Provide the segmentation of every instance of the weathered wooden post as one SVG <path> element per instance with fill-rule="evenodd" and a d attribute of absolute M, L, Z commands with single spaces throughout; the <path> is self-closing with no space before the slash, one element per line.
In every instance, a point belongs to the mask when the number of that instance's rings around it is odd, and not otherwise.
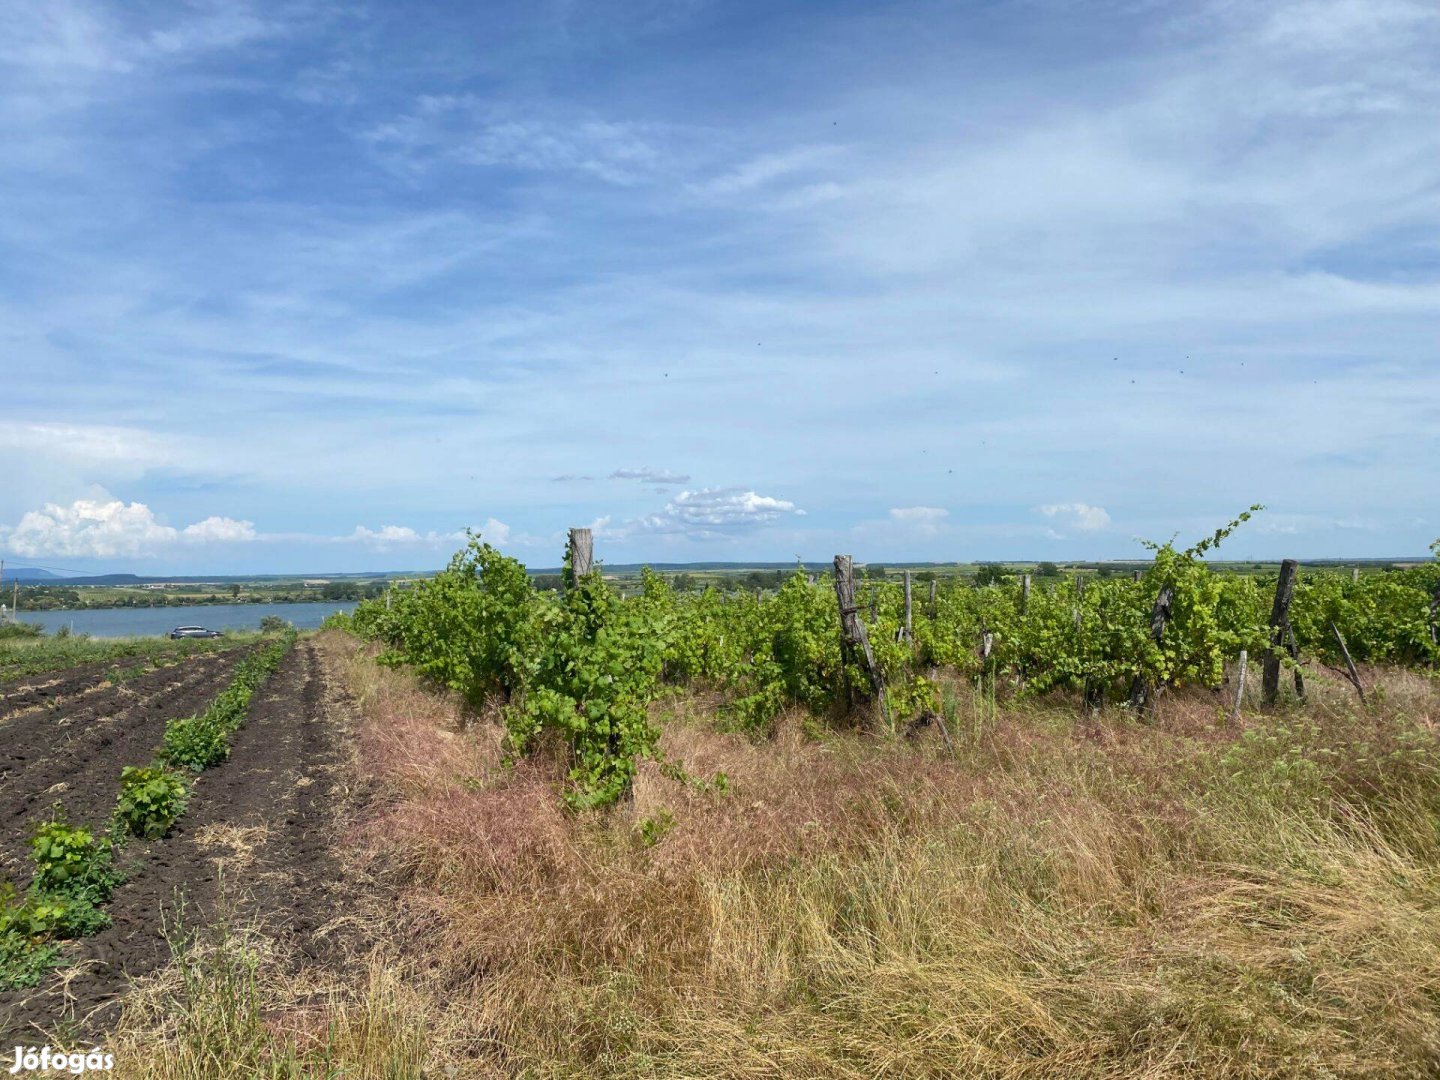
<path fill-rule="evenodd" d="M 840 616 L 842 664 L 858 659 L 868 675 L 872 694 L 877 701 L 887 726 L 892 726 L 883 678 L 875 661 L 863 621 L 859 618 L 852 558 L 848 555 L 838 555 L 834 557 L 835 587 Z M 845 676 L 847 698 L 853 702 L 852 689 L 846 672 Z"/>
<path fill-rule="evenodd" d="M 1031 575 L 1027 573 L 1022 576 L 1021 605 L 1021 615 L 1027 614 L 1031 590 Z"/>
<path fill-rule="evenodd" d="M 571 528 L 569 532 L 569 544 L 572 578 L 577 580 L 590 573 L 593 568 L 593 538 L 591 528 Z"/>
<path fill-rule="evenodd" d="M 1151 626 L 1150 630 L 1152 640 L 1158 648 L 1163 642 L 1164 632 L 1174 599 L 1174 587 L 1166 583 L 1160 590 L 1152 607 Z M 1144 674 L 1141 670 L 1136 675 L 1132 685 L 1129 702 L 1130 706 L 1144 715 L 1153 710 L 1154 697 Z"/>
<path fill-rule="evenodd" d="M 932 577 L 929 583 L 929 606 L 930 616 L 932 620 L 938 618 L 938 594 L 937 589 L 938 583 L 936 579 Z"/>
<path fill-rule="evenodd" d="M 1140 570 L 1136 569 L 1132 571 L 1132 581 L 1137 582 L 1142 581 L 1143 572 Z"/>
<path fill-rule="evenodd" d="M 1293 641 L 1288 616 L 1289 607 L 1293 599 L 1298 567 L 1297 560 L 1287 559 L 1282 562 L 1269 622 L 1270 642 L 1265 655 L 1262 682 L 1262 702 L 1268 708 L 1277 702 L 1281 667 L 1280 648 Z"/>
<path fill-rule="evenodd" d="M 1352 658 L 1342 634 L 1333 618 L 1329 623 L 1329 627 L 1335 639 L 1346 667 L 1349 679 L 1356 690 L 1362 704 L 1366 701 L 1364 689 Z"/>
<path fill-rule="evenodd" d="M 1359 568 L 1353 566 L 1351 576 L 1351 583 L 1354 584 L 1358 583 L 1359 577 Z"/>
<path fill-rule="evenodd" d="M 1239 654 L 1236 691 L 1232 708 L 1229 715 L 1229 721 L 1232 725 L 1239 718 L 1243 703 L 1247 672 L 1248 658 L 1247 650 L 1241 649 Z"/>
<path fill-rule="evenodd" d="M 904 602 L 904 636 L 907 641 L 913 640 L 912 605 L 912 578 L 911 571 L 906 569 L 903 576 Z"/>

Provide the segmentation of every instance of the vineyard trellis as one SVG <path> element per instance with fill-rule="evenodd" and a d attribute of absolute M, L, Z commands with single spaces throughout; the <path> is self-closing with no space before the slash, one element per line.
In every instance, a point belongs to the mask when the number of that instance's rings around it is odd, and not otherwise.
<path fill-rule="evenodd" d="M 567 746 L 571 763 L 568 801 L 577 808 L 609 804 L 627 793 L 639 759 L 659 754 L 649 706 L 666 685 L 697 684 L 723 691 L 723 716 L 737 728 L 763 732 L 785 708 L 796 707 L 839 721 L 883 704 L 886 731 L 939 711 L 938 672 L 949 671 L 1019 695 L 1075 691 L 1094 708 L 1123 703 L 1146 715 L 1160 695 L 1183 686 L 1222 687 L 1229 665 L 1243 655 L 1264 655 L 1267 699 L 1286 667 L 1298 674 L 1300 660 L 1433 666 L 1439 661 L 1440 561 L 1369 576 L 1291 569 L 1281 591 L 1294 589 L 1275 623 L 1276 578 L 1216 572 L 1203 559 L 1260 507 L 1253 507 L 1195 545 L 1153 544 L 1150 569 L 1129 577 L 1065 578 L 1049 588 L 1033 588 L 1029 574 L 977 586 L 960 578 L 932 584 L 929 603 L 918 611 L 904 582 L 846 579 L 849 556 L 836 557 L 837 577 L 821 578 L 800 566 L 773 592 L 678 592 L 663 577 L 645 569 L 638 596 L 621 596 L 592 564 L 588 529 L 567 550 L 563 592 L 538 591 L 523 566 L 475 536 L 437 577 L 358 607 L 349 623 L 359 634 L 384 642 L 386 662 L 404 663 L 472 700 L 501 702 L 510 754 L 525 755 L 553 736 Z"/>

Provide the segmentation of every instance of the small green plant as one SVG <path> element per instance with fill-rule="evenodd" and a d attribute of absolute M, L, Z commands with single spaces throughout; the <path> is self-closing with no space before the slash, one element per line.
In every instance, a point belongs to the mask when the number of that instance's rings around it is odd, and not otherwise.
<path fill-rule="evenodd" d="M 219 764 L 228 757 L 229 749 L 225 730 L 218 724 L 211 721 L 208 716 L 172 719 L 166 726 L 160 758 L 170 766 L 199 772 Z"/>
<path fill-rule="evenodd" d="M 167 834 L 175 821 L 182 815 L 188 802 L 190 790 L 183 776 L 157 763 L 146 767 L 128 766 L 122 769 L 116 815 L 119 822 L 130 834 L 146 839 L 159 839 Z"/>
<path fill-rule="evenodd" d="M 51 819 L 36 826 L 31 843 L 31 855 L 34 868 L 32 890 L 102 903 L 108 899 L 121 876 L 113 868 L 112 844 L 108 837 L 97 838 L 89 831 L 70 824 L 57 812 Z"/>
<path fill-rule="evenodd" d="M 640 819 L 635 828 L 636 835 L 642 847 L 651 847 L 659 843 L 675 826 L 676 822 L 673 813 L 667 809 L 661 808 L 653 815 Z"/>
<path fill-rule="evenodd" d="M 29 932 L 29 920 L 21 916 L 21 905 L 14 902 L 12 888 L 10 897 L 0 896 L 0 990 L 24 989 L 37 985 L 47 972 L 56 966 L 59 956 L 59 946 Z"/>

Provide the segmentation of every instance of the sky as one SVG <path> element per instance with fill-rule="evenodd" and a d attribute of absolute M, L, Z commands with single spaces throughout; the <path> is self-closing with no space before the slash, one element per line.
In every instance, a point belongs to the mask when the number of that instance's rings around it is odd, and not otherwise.
<path fill-rule="evenodd" d="M 636 561 L 1091 559 L 1143 556 L 1139 539 L 1198 538 L 1257 501 L 1268 508 L 1219 549 L 1231 558 L 1423 555 L 1440 526 L 1440 7 L 1430 0 L 748 2 L 744 0 L 527 0 L 523 3 L 0 0 L 0 558 L 85 572 L 206 573 L 354 571 L 440 567 L 470 529 L 533 566 L 557 565 L 568 526 L 592 526 L 601 560 Z"/>

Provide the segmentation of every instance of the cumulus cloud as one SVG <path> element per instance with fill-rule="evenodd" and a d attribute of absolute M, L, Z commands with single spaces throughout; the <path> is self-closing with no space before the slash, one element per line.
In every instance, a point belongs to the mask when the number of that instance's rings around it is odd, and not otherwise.
<path fill-rule="evenodd" d="M 501 546 L 509 544 L 512 538 L 512 528 L 507 524 L 492 517 L 486 520 L 477 530 L 483 539 L 496 545 Z"/>
<path fill-rule="evenodd" d="M 261 539 L 252 522 L 215 515 L 180 529 L 160 522 L 147 504 L 103 497 L 77 500 L 70 505 L 46 504 L 42 509 L 26 512 L 15 526 L 0 526 L 0 540 L 9 551 L 21 557 L 84 557 L 95 558 L 146 557 L 163 553 L 177 543 L 240 543 Z"/>
<path fill-rule="evenodd" d="M 76 501 L 68 507 L 52 503 L 39 510 L 27 512 L 16 526 L 0 531 L 0 537 L 11 551 L 23 557 L 129 557 L 152 554 L 159 548 L 173 543 L 178 535 L 176 529 L 159 523 L 146 504 L 97 499 Z"/>
<path fill-rule="evenodd" d="M 680 491 L 660 512 L 643 517 L 630 524 L 626 531 L 634 533 L 676 533 L 698 538 L 708 538 L 747 530 L 771 523 L 784 516 L 803 516 L 805 512 L 790 501 L 763 495 L 738 487 Z"/>
<path fill-rule="evenodd" d="M 665 470 L 646 468 L 627 468 L 614 470 L 610 475 L 609 479 L 634 480 L 652 484 L 667 485 L 678 485 L 686 483 L 691 479 L 689 475 L 676 473 Z"/>
<path fill-rule="evenodd" d="M 1111 522 L 1110 514 L 1103 508 L 1078 502 L 1049 504 L 1038 507 L 1036 511 L 1047 517 L 1055 520 L 1062 526 L 1081 531 L 1098 531 L 1107 528 Z"/>
<path fill-rule="evenodd" d="M 423 542 L 422 536 L 412 528 L 405 526 L 385 525 L 373 530 L 363 526 L 356 526 L 351 536 L 354 541 L 375 545 L 416 544 Z"/>
<path fill-rule="evenodd" d="M 212 516 L 188 526 L 181 533 L 182 538 L 195 541 L 246 542 L 259 539 L 253 522 L 217 516 Z"/>

